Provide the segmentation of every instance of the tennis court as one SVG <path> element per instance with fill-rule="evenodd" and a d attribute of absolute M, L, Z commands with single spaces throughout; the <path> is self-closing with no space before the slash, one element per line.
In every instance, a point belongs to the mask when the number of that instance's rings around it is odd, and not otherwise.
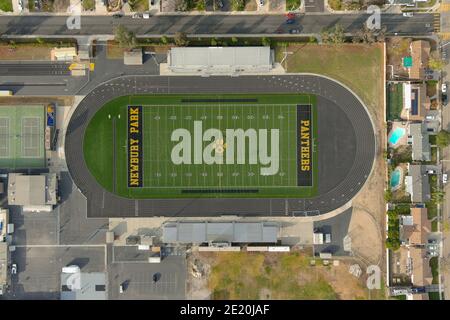
<path fill-rule="evenodd" d="M 0 168 L 5 169 L 28 168 L 38 168 L 45 167 L 44 138 L 44 128 L 45 110 L 43 105 L 22 105 L 12 106 L 2 105 L 0 108 Z"/>

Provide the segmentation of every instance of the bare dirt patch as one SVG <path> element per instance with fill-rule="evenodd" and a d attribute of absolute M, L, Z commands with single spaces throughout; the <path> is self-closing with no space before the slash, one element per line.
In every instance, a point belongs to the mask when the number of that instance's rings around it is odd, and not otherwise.
<path fill-rule="evenodd" d="M 214 253 L 209 253 L 193 251 L 188 259 L 189 266 L 188 293 L 188 299 L 274 299 L 365 299 L 369 299 L 368 290 L 364 287 L 365 281 L 364 276 L 357 278 L 349 273 L 349 266 L 355 263 L 355 260 L 349 259 L 340 260 L 338 266 L 331 265 L 325 266 L 317 259 L 315 267 L 310 264 L 311 256 L 303 252 L 279 253 L 250 253 L 246 252 L 232 253 L 228 252 Z"/>
<path fill-rule="evenodd" d="M 50 52 L 51 48 L 46 46 L 30 45 L 0 45 L 0 60 L 8 60 L 12 61 L 25 60 L 51 60 Z"/>

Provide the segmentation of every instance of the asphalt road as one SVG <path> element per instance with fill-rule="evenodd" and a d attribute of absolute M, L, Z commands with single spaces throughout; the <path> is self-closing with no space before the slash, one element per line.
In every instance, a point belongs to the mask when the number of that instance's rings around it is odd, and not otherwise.
<path fill-rule="evenodd" d="M 323 28 L 331 27 L 338 23 L 350 34 L 360 29 L 370 15 L 364 14 L 316 14 L 312 15 L 299 15 L 295 24 L 286 25 L 286 18 L 282 15 L 223 15 L 153 16 L 149 19 L 133 19 L 128 16 L 120 18 L 113 18 L 109 16 L 83 16 L 81 20 L 81 29 L 68 30 L 66 23 L 67 16 L 5 16 L 0 18 L 0 34 L 8 36 L 41 36 L 112 35 L 114 31 L 114 26 L 121 24 L 126 26 L 130 30 L 141 36 L 162 35 L 171 35 L 178 31 L 182 31 L 188 34 L 203 35 L 244 34 L 276 34 L 278 29 L 282 33 L 289 33 L 289 29 L 299 29 L 300 33 L 307 34 L 320 33 Z M 426 35 L 433 33 L 433 14 L 416 14 L 412 17 L 406 17 L 396 14 L 382 14 L 381 25 L 386 27 L 388 34 Z"/>

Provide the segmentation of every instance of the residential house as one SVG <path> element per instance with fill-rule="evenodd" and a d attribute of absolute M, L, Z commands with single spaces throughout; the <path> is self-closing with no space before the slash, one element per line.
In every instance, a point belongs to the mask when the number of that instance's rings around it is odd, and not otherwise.
<path fill-rule="evenodd" d="M 414 121 L 424 121 L 427 111 L 430 110 L 431 103 L 429 98 L 426 93 L 426 84 L 414 84 L 406 81 L 403 85 L 403 109 L 401 114 L 401 118 L 405 120 Z"/>
<path fill-rule="evenodd" d="M 400 219 L 401 222 L 400 227 L 400 239 L 402 242 L 404 244 L 412 246 L 419 245 L 423 245 L 427 244 L 428 234 L 432 231 L 430 219 L 428 221 L 427 208 L 410 208 L 410 215 L 402 215 Z"/>
<path fill-rule="evenodd" d="M 427 69 L 430 56 L 431 47 L 429 41 L 419 40 L 416 41 L 412 41 L 410 47 L 410 52 L 412 60 L 412 65 L 408 69 L 409 78 L 416 80 L 425 80 L 425 69 Z"/>
<path fill-rule="evenodd" d="M 410 194 L 412 203 L 423 203 L 427 202 L 431 199 L 430 186 L 428 176 L 426 172 L 425 166 L 419 165 L 414 165 L 408 164 L 408 174 L 405 178 L 405 182 L 406 192 Z"/>
<path fill-rule="evenodd" d="M 431 161 L 431 149 L 429 141 L 429 135 L 427 131 L 427 127 L 426 123 L 410 123 L 409 127 L 408 140 L 408 144 L 412 144 L 412 161 Z"/>
<path fill-rule="evenodd" d="M 415 286 L 426 286 L 432 284 L 432 278 L 431 268 L 429 264 L 429 257 L 427 257 L 425 248 L 409 247 L 409 263 L 411 263 L 411 283 Z"/>

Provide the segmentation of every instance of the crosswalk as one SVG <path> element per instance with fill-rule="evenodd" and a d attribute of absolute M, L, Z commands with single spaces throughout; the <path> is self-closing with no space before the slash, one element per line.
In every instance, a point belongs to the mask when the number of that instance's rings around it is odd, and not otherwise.
<path fill-rule="evenodd" d="M 441 23 L 440 18 L 440 14 L 438 13 L 434 13 L 433 20 L 433 24 L 434 32 L 438 33 L 439 31 L 440 33 L 440 27 Z"/>

